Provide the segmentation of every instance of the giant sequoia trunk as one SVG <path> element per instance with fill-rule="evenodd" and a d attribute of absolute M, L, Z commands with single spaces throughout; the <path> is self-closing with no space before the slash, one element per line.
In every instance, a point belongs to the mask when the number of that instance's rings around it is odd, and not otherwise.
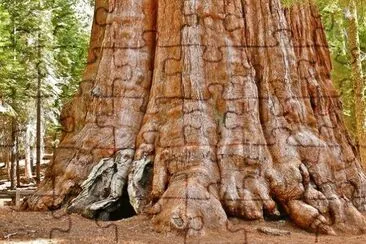
<path fill-rule="evenodd" d="M 330 234 L 339 229 L 361 232 L 366 229 L 365 221 L 360 212 L 365 210 L 365 175 L 359 161 L 359 155 L 345 129 L 343 121 L 340 101 L 330 79 L 331 62 L 321 21 L 316 9 L 308 4 L 284 10 L 279 0 L 164 0 L 113 0 L 109 1 L 97 0 L 88 63 L 79 93 L 65 109 L 62 116 L 65 133 L 46 178 L 36 194 L 26 202 L 31 209 L 57 208 L 67 204 L 70 212 L 78 212 L 88 217 L 110 219 L 118 213 L 130 211 L 122 204 L 128 198 L 137 213 L 153 214 L 152 222 L 158 231 L 183 230 L 191 234 L 225 226 L 229 215 L 250 219 L 275 218 L 286 213 L 299 227 Z"/>

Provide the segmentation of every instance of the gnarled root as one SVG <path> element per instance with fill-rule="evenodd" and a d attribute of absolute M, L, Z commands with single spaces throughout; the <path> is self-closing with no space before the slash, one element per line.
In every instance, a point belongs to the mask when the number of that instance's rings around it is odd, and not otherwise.
<path fill-rule="evenodd" d="M 323 215 L 321 215 L 317 209 L 299 200 L 293 200 L 288 203 L 288 210 L 291 217 L 295 224 L 302 228 L 315 232 L 325 234 L 335 235 L 334 230 L 328 225 L 330 224 Z"/>
<path fill-rule="evenodd" d="M 257 161 L 248 159 L 246 160 L 241 157 L 235 156 L 227 156 L 220 159 L 221 177 L 221 200 L 226 211 L 229 215 L 236 216 L 251 220 L 259 219 L 263 219 L 265 211 L 269 215 L 274 216 L 278 216 L 279 214 L 275 201 L 271 198 L 269 188 L 259 163 Z"/>
<path fill-rule="evenodd" d="M 152 208 L 149 212 L 154 215 L 152 221 L 154 226 L 157 231 L 176 231 L 186 233 L 189 235 L 200 235 L 204 234 L 206 229 L 215 229 L 224 228 L 227 221 L 226 213 L 224 211 L 218 198 L 217 185 L 209 185 L 208 182 L 203 182 L 202 179 L 207 177 L 203 175 L 192 176 L 188 173 L 183 172 L 172 177 L 171 181 L 168 188 L 157 203 Z"/>

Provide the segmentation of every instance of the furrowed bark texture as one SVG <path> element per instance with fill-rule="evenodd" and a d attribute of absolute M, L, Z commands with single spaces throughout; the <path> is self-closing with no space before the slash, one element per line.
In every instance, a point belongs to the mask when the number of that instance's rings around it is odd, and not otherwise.
<path fill-rule="evenodd" d="M 344 126 L 340 101 L 330 79 L 331 62 L 319 13 L 309 4 L 283 9 L 279 0 L 229 0 L 191 1 L 117 0 L 108 2 L 97 1 L 88 65 L 80 91 L 63 113 L 65 134 L 46 178 L 37 194 L 28 200 L 27 205 L 34 210 L 65 205 L 73 194 L 81 192 L 72 202 L 69 210 L 94 218 L 96 210 L 104 211 L 126 192 L 122 190 L 126 185 L 132 205 L 138 213 L 148 212 L 153 215 L 152 222 L 158 231 L 182 230 L 192 234 L 203 233 L 206 229 L 225 228 L 228 216 L 235 216 L 247 219 L 276 218 L 281 214 L 288 214 L 297 225 L 309 230 L 332 234 L 338 229 L 354 232 L 364 232 L 366 224 L 360 212 L 365 210 L 365 175 L 359 163 L 359 156 Z"/>

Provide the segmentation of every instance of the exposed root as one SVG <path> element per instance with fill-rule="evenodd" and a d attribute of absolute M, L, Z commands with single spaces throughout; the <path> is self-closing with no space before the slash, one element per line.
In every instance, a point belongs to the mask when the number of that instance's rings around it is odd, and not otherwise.
<path fill-rule="evenodd" d="M 158 202 L 154 205 L 150 211 L 154 216 L 152 220 L 154 226 L 157 231 L 162 232 L 175 231 L 190 235 L 203 235 L 207 229 L 217 229 L 224 228 L 227 220 L 226 214 L 223 209 L 219 200 L 216 187 L 202 184 L 202 180 L 196 177 L 205 177 L 203 176 L 195 176 L 191 177 L 189 174 L 183 173 L 173 177 L 166 192 L 162 196 Z"/>
<path fill-rule="evenodd" d="M 333 229 L 329 225 L 330 223 L 326 219 L 326 218 L 319 213 L 317 209 L 299 200 L 293 200 L 288 203 L 288 210 L 291 217 L 295 224 L 302 228 L 315 232 L 323 234 L 335 235 L 336 234 Z"/>

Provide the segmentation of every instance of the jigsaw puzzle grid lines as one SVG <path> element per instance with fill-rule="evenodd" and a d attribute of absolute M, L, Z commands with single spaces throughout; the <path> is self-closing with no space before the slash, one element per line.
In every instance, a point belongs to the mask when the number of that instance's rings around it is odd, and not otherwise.
<path fill-rule="evenodd" d="M 143 101 L 145 89 L 144 85 L 137 87 L 131 87 L 130 90 L 115 92 L 119 82 L 132 83 L 132 79 L 141 79 L 141 77 L 136 77 L 136 65 L 114 63 L 115 67 L 122 70 L 124 77 L 120 76 L 113 79 L 112 84 L 110 88 L 102 87 L 98 90 L 83 90 L 83 84 L 79 92 L 79 97 L 88 96 L 92 93 L 92 97 L 100 100 L 106 110 L 100 112 L 96 117 L 96 121 L 89 122 L 97 125 L 101 128 L 109 128 L 113 130 L 113 139 L 115 140 L 115 130 L 121 126 L 118 121 L 115 125 L 107 125 L 103 124 L 103 116 L 113 117 L 117 116 L 121 122 L 121 118 L 115 110 L 115 104 L 124 99 L 133 100 L 141 104 L 140 111 L 135 111 L 142 116 L 145 111 L 142 108 L 147 101 Z M 163 45 L 157 45 L 158 49 L 172 50 L 186 48 L 199 48 L 203 49 L 203 54 L 207 59 L 203 58 L 205 64 L 218 63 L 222 61 L 223 54 L 225 49 L 230 48 L 237 50 L 257 49 L 268 49 L 277 48 L 280 44 L 277 42 L 266 46 L 237 43 L 237 45 L 223 45 L 184 43 L 165 45 L 163 40 Z M 106 45 L 101 47 L 95 47 L 90 50 L 88 65 L 93 65 L 99 60 L 103 52 L 112 51 L 114 57 L 118 55 L 123 56 L 124 51 L 133 53 L 140 52 L 146 52 L 147 47 L 146 43 L 151 42 L 151 35 L 156 35 L 159 44 L 159 33 L 155 30 L 146 29 L 142 31 L 141 36 L 136 38 L 142 41 L 137 45 L 117 45 L 120 43 L 112 42 L 111 46 Z M 171 97 L 158 97 L 157 102 L 165 100 L 175 100 L 184 104 L 186 101 L 207 101 L 211 99 L 209 95 L 203 99 L 192 98 L 191 95 L 184 94 L 183 96 Z M 231 18 L 237 18 L 236 21 L 240 22 L 240 17 L 235 16 L 235 14 L 225 12 L 220 20 L 224 22 L 223 26 L 226 32 L 241 31 L 243 27 L 231 28 L 228 27 Z M 187 20 L 187 24 L 181 28 L 181 35 L 185 28 L 192 26 L 197 25 L 202 21 L 197 13 L 187 13 L 183 15 Z M 273 98 L 267 97 L 254 96 L 235 99 L 226 99 L 231 102 L 247 103 L 251 100 L 263 102 L 267 102 Z M 321 44 L 311 44 L 305 45 L 291 43 L 288 48 L 300 49 L 327 48 L 328 46 Z M 339 96 L 299 97 L 280 97 L 279 95 L 278 99 L 301 99 L 305 100 L 314 99 L 339 99 Z M 251 143 L 241 142 L 236 145 L 255 147 L 261 148 L 274 146 L 275 142 L 271 143 Z M 182 60 L 181 56 L 176 56 L 172 54 L 172 57 L 165 60 L 163 65 L 173 67 Z M 163 74 L 167 79 L 174 77 L 181 81 L 184 74 L 178 68 L 177 72 Z M 316 145 L 292 145 L 287 143 L 292 146 L 321 148 L 340 147 L 336 144 Z M 114 224 L 103 226 L 96 220 L 96 225 L 101 228 L 115 228 L 115 241 L 118 242 L 118 226 Z M 115 152 L 126 147 L 116 147 L 116 141 L 113 147 L 94 147 L 89 151 L 98 150 L 106 150 L 111 149 Z M 69 215 L 69 227 L 67 230 L 55 229 L 50 232 L 50 239 L 52 239 L 55 232 L 69 233 L 72 226 L 71 219 Z M 232 230 L 227 223 L 227 230 L 233 233 L 243 232 L 244 239 L 244 243 L 248 243 L 247 234 L 247 230 L 243 229 Z M 62 146 L 56 150 L 73 150 L 75 151 L 86 150 L 80 147 L 66 146 Z M 292 36 L 291 30 L 287 29 L 281 29 L 272 33 L 273 39 L 277 41 L 276 35 L 280 32 L 287 33 Z M 98 8 L 95 13 L 105 12 L 109 15 L 113 15 L 114 9 Z M 235 111 L 227 111 L 238 117 L 245 115 L 248 112 L 244 110 L 239 112 Z M 208 199 L 192 198 L 187 197 L 185 198 L 177 197 L 187 201 L 206 201 Z M 89 85 L 99 84 L 97 80 L 84 80 L 82 83 Z M 101 27 L 105 28 L 114 24 L 113 21 L 109 23 L 96 23 Z M 307 63 L 311 66 L 316 65 L 313 60 L 299 60 Z M 320 126 L 320 131 L 323 128 L 336 129 L 325 124 Z M 221 90 L 224 91 L 222 83 L 212 83 L 211 85 L 221 86 Z M 211 147 L 215 145 L 192 144 L 192 146 L 207 146 Z M 12 145 L 0 145 L 4 148 L 12 147 Z M 273 128 L 273 130 L 287 130 L 284 128 Z M 65 216 L 54 216 L 55 219 L 60 219 Z M 65 133 L 70 133 L 74 131 L 66 129 Z M 255 201 L 263 201 L 263 199 L 252 199 Z M 186 180 L 188 180 L 188 175 L 183 174 Z M 131 123 L 127 123 L 123 126 L 131 126 Z M 200 127 L 195 127 L 194 130 L 200 130 Z M 99 20 L 99 16 L 95 16 L 95 20 Z M 185 241 L 190 239 L 185 235 Z M 229 129 L 236 129 L 240 127 L 233 127 Z M 366 196 L 358 196 L 364 199 Z M 314 37 L 318 30 L 315 30 Z M 188 111 L 184 116 L 189 115 Z M 212 57 L 217 58 L 212 61 Z M 364 148 L 366 145 L 360 145 Z M 52 197 L 56 197 L 55 193 Z"/>

